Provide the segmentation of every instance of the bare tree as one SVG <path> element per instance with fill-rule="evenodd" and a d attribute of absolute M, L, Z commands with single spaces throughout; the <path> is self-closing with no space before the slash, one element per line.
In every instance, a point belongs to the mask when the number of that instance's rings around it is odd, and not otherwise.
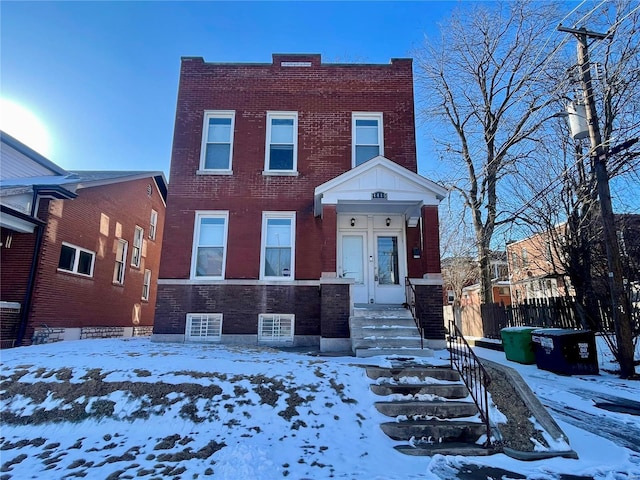
<path fill-rule="evenodd" d="M 605 322 L 598 315 L 597 300 L 606 301 L 608 288 L 606 263 L 601 240 L 601 228 L 595 170 L 588 140 L 571 140 L 566 126 L 557 123 L 546 130 L 535 161 L 523 165 L 518 175 L 512 178 L 510 197 L 513 201 L 512 214 L 520 225 L 526 225 L 534 232 L 544 232 L 551 239 L 559 261 L 556 267 L 569 278 L 574 291 L 578 312 L 585 327 L 602 330 Z M 596 14 L 590 28 L 614 32 L 613 37 L 594 44 L 590 49 L 595 80 L 594 95 L 600 118 L 603 146 L 608 158 L 608 172 L 613 185 L 622 185 L 624 188 L 611 189 L 619 204 L 640 210 L 640 204 L 637 193 L 640 189 L 640 144 L 633 142 L 640 134 L 640 110 L 637 100 L 640 90 L 640 10 L 627 0 L 606 3 Z M 633 351 L 631 338 L 616 339 L 612 336 L 605 336 L 613 353 L 620 362 L 626 365 L 624 370 L 633 372 L 633 353 L 630 359 L 622 359 L 618 342 L 625 342 L 624 351 Z M 633 280 L 633 261 L 626 261 L 626 280 Z"/>
<path fill-rule="evenodd" d="M 451 166 L 449 178 L 441 179 L 460 195 L 471 216 L 481 275 L 481 290 L 484 303 L 492 303 L 490 257 L 490 248 L 496 227 L 507 220 L 499 211 L 499 186 L 504 176 L 515 171 L 517 159 L 528 156 L 535 147 L 532 138 L 550 116 L 543 114 L 555 99 L 549 93 L 554 91 L 556 74 L 551 62 L 554 46 L 549 34 L 558 22 L 551 4 L 505 3 L 465 5 L 463 10 L 457 10 L 441 29 L 441 39 L 426 39 L 425 46 L 416 52 L 417 80 L 423 102 L 422 113 L 438 132 L 442 158 Z"/>

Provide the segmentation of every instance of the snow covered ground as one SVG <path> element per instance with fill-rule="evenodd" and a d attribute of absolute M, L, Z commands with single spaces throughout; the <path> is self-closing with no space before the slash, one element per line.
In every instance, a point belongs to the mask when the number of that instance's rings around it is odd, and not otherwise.
<path fill-rule="evenodd" d="M 438 479 L 471 478 L 463 473 L 484 465 L 519 473 L 503 478 L 557 479 L 569 474 L 598 479 L 640 480 L 640 453 L 569 423 L 554 409 L 549 410 L 569 438 L 580 460 L 559 458 L 529 462 L 518 461 L 501 454 L 488 457 L 408 457 L 393 450 L 395 442 L 385 436 L 378 425 L 387 419 L 374 409 L 376 399 L 362 365 L 389 365 L 386 358 L 320 357 L 271 349 L 210 345 L 157 344 L 145 339 L 113 339 L 64 342 L 2 351 L 0 396 L 3 423 L 0 435 L 0 479 L 125 478 L 306 479 L 340 478 L 355 479 Z M 589 415 L 590 425 L 597 419 L 619 425 L 619 429 L 640 429 L 640 417 L 597 408 L 588 391 L 640 400 L 640 382 L 625 382 L 608 373 L 597 376 L 563 377 L 505 360 L 503 353 L 477 348 L 478 355 L 515 367 L 542 401 L 560 409 L 568 405 Z M 433 360 L 442 363 L 448 354 L 441 350 Z M 502 478 L 483 474 L 476 478 Z"/>

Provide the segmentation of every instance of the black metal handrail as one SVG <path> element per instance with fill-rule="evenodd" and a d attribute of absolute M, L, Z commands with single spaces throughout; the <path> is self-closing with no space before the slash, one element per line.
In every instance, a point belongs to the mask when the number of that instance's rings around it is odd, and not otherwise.
<path fill-rule="evenodd" d="M 486 438 L 485 447 L 491 446 L 491 432 L 489 416 L 488 387 L 491 382 L 491 377 L 481 363 L 454 322 L 450 322 L 449 331 L 449 344 L 451 368 L 455 368 L 459 373 L 467 387 L 479 411 L 480 416 L 486 427 Z"/>
<path fill-rule="evenodd" d="M 420 321 L 420 317 L 416 303 L 416 295 L 415 288 L 408 277 L 405 277 L 405 303 L 407 307 L 410 311 L 415 323 L 419 333 L 420 339 L 420 345 L 421 349 L 424 349 L 424 329 Z"/>

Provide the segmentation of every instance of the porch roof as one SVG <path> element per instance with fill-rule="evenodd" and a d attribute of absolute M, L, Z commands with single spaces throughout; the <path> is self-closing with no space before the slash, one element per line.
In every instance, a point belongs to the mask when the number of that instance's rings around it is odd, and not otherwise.
<path fill-rule="evenodd" d="M 420 210 L 423 205 L 438 205 L 447 193 L 446 189 L 432 181 L 401 166 L 382 156 L 378 156 L 316 187 L 314 194 L 314 215 L 321 216 L 323 205 L 336 205 L 337 213 L 364 213 L 369 212 L 391 214 L 404 214 L 411 225 L 415 225 L 420 217 Z"/>

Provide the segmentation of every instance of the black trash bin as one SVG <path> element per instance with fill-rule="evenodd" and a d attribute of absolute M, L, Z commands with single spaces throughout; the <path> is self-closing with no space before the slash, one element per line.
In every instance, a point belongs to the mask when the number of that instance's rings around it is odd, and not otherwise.
<path fill-rule="evenodd" d="M 552 328 L 548 329 L 538 329 L 531 332 L 537 366 L 541 369 L 567 375 L 586 374 L 598 374 L 599 372 L 594 332 L 586 330 L 579 330 Z"/>

